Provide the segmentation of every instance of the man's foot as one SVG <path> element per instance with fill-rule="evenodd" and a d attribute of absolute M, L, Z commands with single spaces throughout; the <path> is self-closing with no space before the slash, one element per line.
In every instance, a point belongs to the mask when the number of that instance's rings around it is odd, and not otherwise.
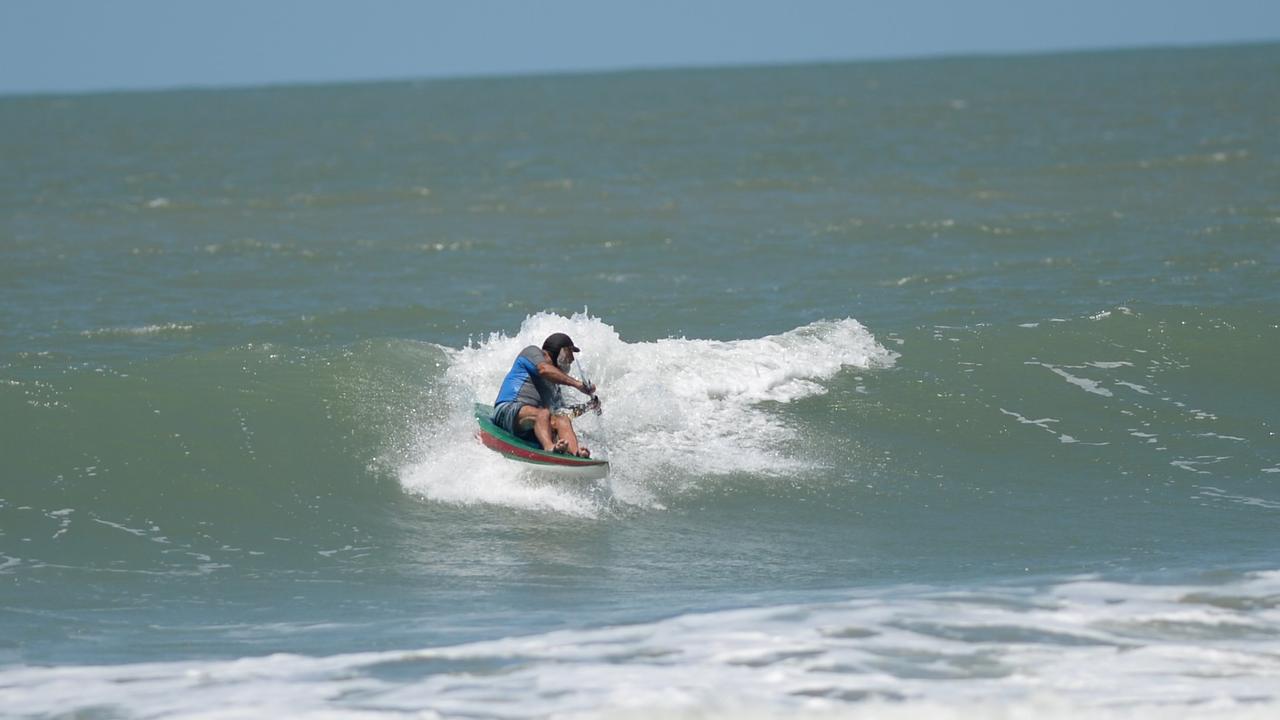
<path fill-rule="evenodd" d="M 568 444 L 566 440 L 561 439 L 556 442 L 550 452 L 561 453 L 568 453 Z"/>
<path fill-rule="evenodd" d="M 590 450 L 586 446 L 581 446 L 577 453 L 577 457 L 584 458 L 590 458 L 591 456 Z"/>

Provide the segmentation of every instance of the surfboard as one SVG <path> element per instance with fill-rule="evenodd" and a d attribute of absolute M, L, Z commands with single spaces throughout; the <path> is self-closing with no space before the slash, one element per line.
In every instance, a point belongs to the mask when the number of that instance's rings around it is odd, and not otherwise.
<path fill-rule="evenodd" d="M 585 480 L 601 479 L 609 473 L 609 462 L 602 457 L 581 458 L 565 454 L 544 451 L 539 444 L 515 436 L 492 423 L 490 419 L 493 409 L 491 405 L 476 403 L 475 414 L 478 425 L 477 436 L 482 444 L 512 461 L 523 464 L 529 469 L 543 474 Z"/>

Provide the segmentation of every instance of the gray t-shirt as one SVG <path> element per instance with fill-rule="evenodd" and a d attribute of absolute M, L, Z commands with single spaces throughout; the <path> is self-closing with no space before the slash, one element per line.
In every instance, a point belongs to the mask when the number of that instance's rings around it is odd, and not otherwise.
<path fill-rule="evenodd" d="M 560 385 L 544 380 L 538 373 L 537 366 L 546 361 L 546 356 L 540 348 L 531 345 L 521 351 L 504 380 L 494 404 L 496 406 L 506 402 L 516 401 L 520 404 L 555 409 L 561 405 Z"/>

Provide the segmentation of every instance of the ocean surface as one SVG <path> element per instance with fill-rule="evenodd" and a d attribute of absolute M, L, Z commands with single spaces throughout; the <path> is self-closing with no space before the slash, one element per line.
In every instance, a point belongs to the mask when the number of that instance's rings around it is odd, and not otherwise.
<path fill-rule="evenodd" d="M 269 88 L 0 98 L 0 717 L 19 718 L 869 718 L 1277 718 L 1280 706 L 1280 44 L 1217 48 Z M 571 334 L 604 408 L 578 421 L 589 445 L 613 462 L 608 479 L 583 485 L 528 474 L 475 441 L 472 403 L 490 401 L 519 349 L 559 330 Z"/>

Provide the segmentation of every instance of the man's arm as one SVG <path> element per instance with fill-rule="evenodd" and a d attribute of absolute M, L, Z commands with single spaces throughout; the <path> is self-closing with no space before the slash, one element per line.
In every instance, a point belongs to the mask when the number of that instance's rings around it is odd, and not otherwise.
<path fill-rule="evenodd" d="M 555 364 L 548 362 L 544 362 L 537 365 L 537 370 L 540 376 L 544 379 L 558 384 L 570 386 L 587 395 L 593 395 L 595 390 L 594 385 L 589 385 L 569 375 L 558 368 Z"/>

